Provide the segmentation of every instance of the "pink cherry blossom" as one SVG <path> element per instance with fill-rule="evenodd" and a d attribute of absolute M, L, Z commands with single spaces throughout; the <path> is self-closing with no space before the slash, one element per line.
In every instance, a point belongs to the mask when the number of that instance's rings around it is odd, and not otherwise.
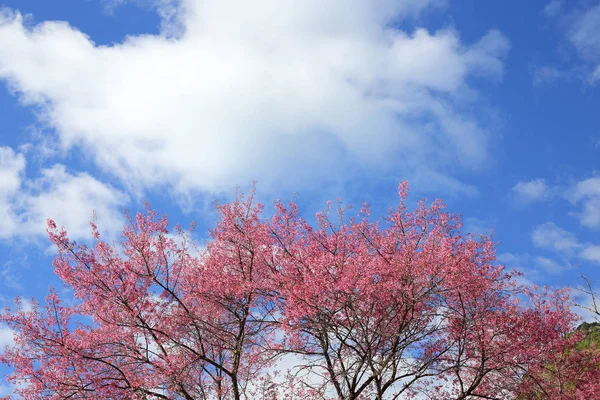
<path fill-rule="evenodd" d="M 14 369 L 8 380 L 19 384 L 16 394 L 26 399 L 320 399 L 498 399 L 521 398 L 574 399 L 595 398 L 599 385 L 598 352 L 574 350 L 580 336 L 571 333 L 578 318 L 570 309 L 569 292 L 518 286 L 512 273 L 496 262 L 494 241 L 490 237 L 461 234 L 460 217 L 445 212 L 442 201 L 421 201 L 413 211 L 407 208 L 408 183 L 399 184 L 399 204 L 383 218 L 374 221 L 366 204 L 357 215 L 348 216 L 349 210 L 330 206 L 318 215 L 315 227 L 301 217 L 296 203 L 276 202 L 272 218 L 262 217 L 263 206 L 254 202 L 254 194 L 217 207 L 219 218 L 204 252 L 195 256 L 187 233 L 176 228 L 179 239 L 169 232 L 167 218 L 150 209 L 129 218 L 119 245 L 103 241 L 96 224 L 92 224 L 93 247 L 76 244 L 50 219 L 47 232 L 59 251 L 54 261 L 55 272 L 73 292 L 74 298 L 64 302 L 52 288 L 44 305 L 4 312 L 0 320 L 16 332 L 16 344 L 0 357 L 0 361 Z M 294 368 L 276 373 L 281 357 L 294 357 Z"/>

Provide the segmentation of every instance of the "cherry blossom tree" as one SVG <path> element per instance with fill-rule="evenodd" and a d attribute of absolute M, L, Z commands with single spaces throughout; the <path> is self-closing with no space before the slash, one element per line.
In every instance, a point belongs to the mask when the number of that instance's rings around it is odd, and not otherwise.
<path fill-rule="evenodd" d="M 319 213 L 314 227 L 301 217 L 296 203 L 276 202 L 272 218 L 262 217 L 263 207 L 254 201 L 254 194 L 217 207 L 219 218 L 203 252 L 193 248 L 187 233 L 178 228 L 170 234 L 167 219 L 149 209 L 130 218 L 119 245 L 106 242 L 92 223 L 93 246 L 78 245 L 50 220 L 47 231 L 60 252 L 54 262 L 55 271 L 75 296 L 64 302 L 52 288 L 44 305 L 5 311 L 0 320 L 16 332 L 16 343 L 0 357 L 0 361 L 15 370 L 8 378 L 19 385 L 18 395 L 26 399 L 268 399 L 471 399 L 538 398 L 581 398 L 598 387 L 583 382 L 586 377 L 597 377 L 598 364 L 584 353 L 571 352 L 578 336 L 570 334 L 576 321 L 567 292 L 517 286 L 513 275 L 496 262 L 493 238 L 461 234 L 460 217 L 445 212 L 441 201 L 421 201 L 413 211 L 406 206 L 407 184 L 399 185 L 400 203 L 383 219 L 373 220 L 366 205 L 354 216 L 340 206 Z M 579 378 L 561 387 L 559 397 L 548 374 L 560 370 L 566 376 Z M 276 376 L 282 359 L 293 360 L 294 367 Z"/>
<path fill-rule="evenodd" d="M 274 334 L 270 315 L 272 307 L 263 295 L 266 275 L 260 259 L 268 255 L 262 241 L 266 228 L 258 219 L 260 206 L 252 206 L 251 197 L 244 205 L 240 200 L 219 208 L 220 220 L 205 254 L 193 258 L 186 237 L 180 230 L 180 244 L 167 232 L 167 219 L 151 211 L 136 216 L 124 230 L 122 248 L 117 248 L 101 240 L 95 225 L 92 233 L 97 241 L 93 250 L 69 240 L 64 229 L 58 229 L 52 221 L 48 223 L 50 237 L 60 251 L 54 262 L 56 273 L 73 291 L 78 304 L 64 307 L 53 289 L 48 297 L 45 308 L 6 314 L 1 318 L 19 332 L 16 347 L 4 354 L 2 361 L 16 368 L 12 379 L 27 383 L 21 393 L 26 398 L 68 398 L 239 399 L 251 378 L 269 362 L 263 353 Z"/>
<path fill-rule="evenodd" d="M 512 275 L 495 263 L 495 249 L 490 237 L 462 236 L 459 217 L 443 212 L 444 205 L 438 200 L 429 206 L 423 200 L 412 213 L 404 206 L 408 188 L 403 183 L 400 187 L 400 205 L 382 221 L 371 222 L 369 209 L 365 205 L 358 217 L 345 222 L 343 209 L 338 208 L 337 219 L 332 221 L 332 210 L 318 215 L 318 228 L 314 229 L 301 219 L 294 204 L 286 208 L 280 202 L 273 226 L 282 252 L 280 277 L 285 329 L 288 334 L 287 348 L 303 356 L 304 363 L 299 363 L 297 369 L 307 385 L 323 398 L 332 391 L 338 399 L 374 398 L 378 399 L 407 397 L 419 394 L 426 397 L 451 399 L 480 398 L 503 398 L 518 394 L 524 373 L 542 361 L 545 354 L 564 345 L 564 333 L 570 330 L 576 317 L 568 308 L 568 294 L 559 292 L 542 293 L 517 286 Z"/>
<path fill-rule="evenodd" d="M 597 398 L 600 388 L 600 315 L 598 305 L 598 294 L 594 291 L 592 282 L 583 275 L 584 286 L 577 288 L 578 292 L 583 293 L 587 298 L 587 304 L 575 304 L 580 308 L 585 310 L 596 322 L 581 324 L 562 341 L 561 346 L 557 346 L 552 352 L 545 352 L 542 361 L 528 369 L 521 383 L 519 399 L 576 399 L 580 400 Z"/>

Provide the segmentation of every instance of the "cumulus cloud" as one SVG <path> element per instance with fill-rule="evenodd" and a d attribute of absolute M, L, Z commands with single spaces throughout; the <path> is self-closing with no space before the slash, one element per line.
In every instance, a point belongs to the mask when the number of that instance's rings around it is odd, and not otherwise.
<path fill-rule="evenodd" d="M 586 247 L 582 253 L 581 255 L 583 259 L 594 262 L 600 264 L 600 246 L 596 245 L 591 245 L 587 247 Z"/>
<path fill-rule="evenodd" d="M 579 65 L 570 70 L 569 74 L 576 73 L 579 75 L 583 71 L 584 78 L 588 83 L 595 84 L 598 80 L 600 68 L 600 4 L 579 8 L 577 6 L 568 8 L 565 6 L 568 4 L 572 6 L 575 2 L 567 3 L 560 1 L 553 0 L 547 4 L 542 13 L 551 20 L 558 24 L 564 33 L 566 40 L 577 53 L 579 60 Z M 553 80 L 558 77 L 553 70 L 546 70 L 551 74 L 546 77 L 554 78 Z M 561 75 L 566 72 L 560 72 Z"/>
<path fill-rule="evenodd" d="M 497 255 L 498 261 L 512 268 L 516 268 L 521 269 L 528 265 L 530 257 L 527 253 L 518 253 L 504 252 Z"/>
<path fill-rule="evenodd" d="M 560 263 L 548 257 L 539 256 L 534 258 L 534 263 L 545 272 L 552 274 L 557 274 L 561 273 L 566 270 L 571 268 L 571 265 L 564 261 Z"/>
<path fill-rule="evenodd" d="M 4 353 L 4 348 L 12 346 L 14 343 L 14 331 L 6 326 L 1 326 L 0 324 L 0 354 Z"/>
<path fill-rule="evenodd" d="M 524 285 L 531 286 L 535 284 L 539 285 L 547 283 L 548 275 L 557 275 L 562 273 L 571 268 L 571 264 L 565 260 L 558 262 L 553 258 L 542 256 L 531 257 L 528 253 L 515 253 L 505 252 L 498 255 L 498 261 L 507 267 L 519 271 L 522 275 L 516 278 L 517 282 Z"/>
<path fill-rule="evenodd" d="M 8 327 L 0 324 L 0 355 L 2 355 L 7 347 L 12 347 L 14 344 L 14 331 Z M 6 383 L 0 383 L 0 396 L 7 396 L 14 395 L 14 385 Z"/>
<path fill-rule="evenodd" d="M 576 183 L 567 193 L 567 197 L 572 203 L 581 207 L 581 210 L 574 213 L 577 217 L 582 225 L 591 228 L 600 228 L 600 177 L 593 177 Z"/>
<path fill-rule="evenodd" d="M 576 217 L 581 225 L 590 228 L 600 228 L 600 177 L 591 177 L 574 183 L 569 185 L 548 185 L 545 179 L 535 179 L 527 181 L 520 181 L 511 188 L 510 195 L 511 199 L 518 204 L 528 204 L 543 201 L 552 198 L 560 198 L 568 200 L 575 209 L 569 214 Z"/>
<path fill-rule="evenodd" d="M 5 12 L 0 18 L 0 76 L 23 103 L 37 107 L 41 124 L 54 130 L 61 150 L 75 150 L 92 159 L 98 168 L 119 178 L 132 191 L 167 185 L 177 193 L 229 191 L 233 185 L 258 180 L 262 187 L 311 187 L 322 181 L 350 179 L 350 171 L 402 173 L 405 177 L 442 176 L 445 188 L 471 191 L 453 181 L 453 171 L 476 171 L 490 162 L 490 133 L 472 111 L 476 94 L 469 82 L 475 77 L 498 80 L 503 76 L 503 58 L 509 49 L 508 41 L 499 31 L 491 31 L 474 43 L 463 43 L 454 29 L 431 31 L 422 29 L 406 32 L 396 28 L 399 22 L 415 16 L 431 5 L 431 1 L 359 0 L 333 1 L 263 0 L 256 2 L 181 0 L 155 2 L 163 22 L 161 34 L 132 36 L 112 46 L 97 46 L 89 36 L 66 23 L 51 21 L 32 26 L 18 12 Z"/>
<path fill-rule="evenodd" d="M 544 179 L 534 179 L 529 181 L 519 181 L 511 188 L 511 196 L 514 201 L 521 204 L 527 204 L 545 200 L 549 197 L 551 190 Z"/>
<path fill-rule="evenodd" d="M 589 60 L 596 61 L 600 59 L 600 4 L 579 13 L 573 21 L 568 33 L 568 38 L 577 49 L 582 58 Z"/>
<path fill-rule="evenodd" d="M 9 200 L 13 195 L 19 191 L 21 184 L 21 176 L 25 167 L 25 159 L 23 155 L 15 153 L 11 148 L 5 147 L 0 147 L 0 221 L 3 221 L 0 225 L 0 237 L 2 237 L 2 232 L 11 232 L 17 230 L 16 220 L 13 218 Z"/>
<path fill-rule="evenodd" d="M 38 178 L 29 179 L 24 175 L 25 157 L 8 147 L 0 147 L 0 220 L 0 239 L 6 239 L 18 236 L 35 236 L 45 233 L 46 218 L 52 218 L 60 225 L 66 226 L 70 234 L 73 238 L 89 237 L 90 231 L 89 223 L 95 210 L 103 230 L 108 233 L 115 233 L 121 225 L 122 207 L 128 202 L 128 196 L 110 186 L 99 181 L 85 173 L 72 174 L 66 170 L 65 166 L 58 164 L 51 167 L 42 169 Z"/>
<path fill-rule="evenodd" d="M 539 283 L 543 278 L 537 270 L 530 266 L 530 256 L 526 253 L 518 253 L 504 252 L 497 255 L 497 260 L 509 269 L 517 270 L 521 275 L 516 277 L 516 282 L 521 285 L 532 286 L 537 283 Z"/>
<path fill-rule="evenodd" d="M 553 0 L 546 4 L 546 5 L 543 10 L 543 14 L 547 17 L 553 17 L 557 16 L 560 12 L 563 6 L 563 2 L 559 0 Z"/>
<path fill-rule="evenodd" d="M 557 273 L 572 267 L 571 261 L 575 259 L 600 264 L 600 245 L 579 240 L 576 235 L 559 227 L 552 222 L 549 222 L 536 226 L 532 232 L 531 237 L 533 244 L 539 248 L 551 251 L 562 258 L 561 264 L 554 260 L 546 257 L 536 257 L 534 261 L 539 266 L 544 268 L 546 272 Z"/>
<path fill-rule="evenodd" d="M 557 225 L 551 222 L 548 222 L 543 224 L 536 226 L 532 232 L 531 236 L 533 244 L 537 247 L 548 250 L 551 250 L 562 253 L 571 253 L 576 250 L 580 249 L 582 245 L 574 234 L 558 227 Z"/>
<path fill-rule="evenodd" d="M 539 66 L 532 68 L 532 72 L 533 82 L 534 86 L 538 86 L 544 84 L 553 83 L 557 81 L 565 75 L 565 72 L 560 70 L 555 67 L 546 65 L 544 66 Z"/>
<path fill-rule="evenodd" d="M 468 217 L 463 220 L 463 231 L 469 233 L 480 235 L 490 235 L 494 234 L 495 230 L 494 225 L 491 221 L 474 217 Z"/>

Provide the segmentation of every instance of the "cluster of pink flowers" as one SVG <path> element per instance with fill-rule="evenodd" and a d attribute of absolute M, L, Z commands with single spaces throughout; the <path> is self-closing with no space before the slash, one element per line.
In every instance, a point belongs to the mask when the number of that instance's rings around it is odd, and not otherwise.
<path fill-rule="evenodd" d="M 16 331 L 16 344 L 0 357 L 1 362 L 15 369 L 9 379 L 19 383 L 19 395 L 26 399 L 102 398 L 107 399 L 378 399 L 429 398 L 433 399 L 510 398 L 584 399 L 599 390 L 598 360 L 595 354 L 571 351 L 579 336 L 570 334 L 577 319 L 569 307 L 569 293 L 562 291 L 547 291 L 516 285 L 513 274 L 496 263 L 494 242 L 488 237 L 461 234 L 459 217 L 445 213 L 442 202 L 421 203 L 411 212 L 404 206 L 409 187 L 404 183 L 399 187 L 400 204 L 381 220 L 372 221 L 367 205 L 353 218 L 331 207 L 317 215 L 317 227 L 300 217 L 296 204 L 277 202 L 272 219 L 262 218 L 263 206 L 255 203 L 252 195 L 218 207 L 220 217 L 205 250 L 196 255 L 185 233 L 169 234 L 167 219 L 150 210 L 136 215 L 124 229 L 121 246 L 104 242 L 93 224 L 94 248 L 76 244 L 50 220 L 49 235 L 60 251 L 54 263 L 56 273 L 73 291 L 76 299 L 72 306 L 63 305 L 54 290 L 48 295 L 45 306 L 4 312 L 0 320 Z M 294 359 L 290 370 L 274 373 L 282 359 Z"/>

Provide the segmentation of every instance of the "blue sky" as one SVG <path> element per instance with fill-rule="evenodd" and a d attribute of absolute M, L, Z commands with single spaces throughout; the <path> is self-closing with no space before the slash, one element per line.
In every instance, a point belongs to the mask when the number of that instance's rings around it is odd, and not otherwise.
<path fill-rule="evenodd" d="M 122 209 L 139 210 L 144 199 L 178 223 L 198 222 L 195 239 L 201 244 L 215 219 L 212 204 L 232 198 L 236 184 L 245 190 L 256 180 L 260 199 L 268 206 L 274 198 L 292 199 L 295 192 L 307 218 L 336 196 L 353 205 L 368 200 L 379 214 L 397 201 L 396 188 L 400 180 L 410 180 L 413 202 L 423 196 L 444 199 L 450 211 L 462 213 L 467 231 L 487 233 L 494 228 L 500 262 L 524 272 L 527 280 L 540 285 L 578 286 L 580 272 L 600 284 L 600 177 L 598 170 L 600 135 L 600 5 L 597 1 L 490 1 L 390 0 L 304 1 L 96 0 L 78 1 L 0 0 L 0 302 L 7 306 L 15 295 L 42 299 L 51 283 L 60 287 L 51 270 L 52 251 L 45 235 L 45 218 L 53 217 L 81 242 L 89 237 L 88 222 L 96 209 L 100 228 L 106 236 L 116 238 L 123 219 Z M 0 343 L 9 344 L 11 333 L 0 328 Z"/>

